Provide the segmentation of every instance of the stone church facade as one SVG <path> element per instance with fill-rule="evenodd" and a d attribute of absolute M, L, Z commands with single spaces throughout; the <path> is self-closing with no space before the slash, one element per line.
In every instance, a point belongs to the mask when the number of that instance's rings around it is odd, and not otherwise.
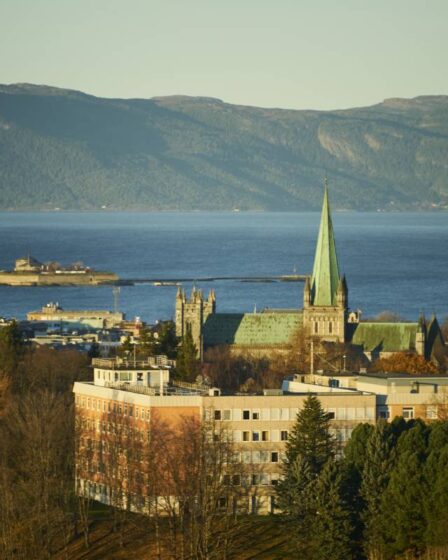
<path fill-rule="evenodd" d="M 213 290 L 206 296 L 199 290 L 194 289 L 189 299 L 183 290 L 179 289 L 176 298 L 176 334 L 180 337 L 185 335 L 186 329 L 190 328 L 199 355 L 202 359 L 207 348 L 227 346 L 233 353 L 247 353 L 259 356 L 268 356 L 276 352 L 284 352 L 289 350 L 293 338 L 301 329 L 317 343 L 325 341 L 337 343 L 351 343 L 371 361 L 398 352 L 411 352 L 431 358 L 445 345 L 436 316 L 429 321 L 422 316 L 417 322 L 378 322 L 360 321 L 359 313 L 348 309 L 348 289 L 345 276 L 340 274 L 327 188 L 325 188 L 324 198 L 312 274 L 304 282 L 303 309 L 265 310 L 259 313 L 216 313 L 216 296 Z"/>

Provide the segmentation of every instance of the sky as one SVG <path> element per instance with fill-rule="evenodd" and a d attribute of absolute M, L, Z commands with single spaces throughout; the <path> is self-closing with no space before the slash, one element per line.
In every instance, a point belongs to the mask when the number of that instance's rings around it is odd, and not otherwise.
<path fill-rule="evenodd" d="M 177 94 L 216 97 L 227 102 L 254 106 L 325 110 L 375 104 L 386 98 L 448 94 L 448 34 L 446 30 L 448 15 L 448 0 L 98 0 L 0 0 L 0 84 L 24 82 L 50 85 L 79 90 L 102 97 L 145 98 Z"/>

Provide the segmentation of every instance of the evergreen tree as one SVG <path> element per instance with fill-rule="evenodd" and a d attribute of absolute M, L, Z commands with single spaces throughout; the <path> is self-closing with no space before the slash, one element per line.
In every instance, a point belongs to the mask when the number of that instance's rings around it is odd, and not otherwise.
<path fill-rule="evenodd" d="M 416 422 L 412 428 L 400 436 L 397 446 L 397 459 L 392 471 L 388 486 L 382 496 L 383 530 L 387 549 L 391 555 L 403 553 L 411 554 L 416 558 L 423 551 L 425 544 L 426 522 L 424 511 L 425 488 L 424 464 L 426 459 L 427 441 L 427 428 L 422 422 Z"/>
<path fill-rule="evenodd" d="M 159 346 L 158 348 L 158 352 L 165 355 L 169 358 L 172 359 L 176 358 L 178 341 L 177 336 L 176 338 L 175 323 L 172 321 L 167 321 L 162 324 L 159 334 L 158 342 Z"/>
<path fill-rule="evenodd" d="M 425 472 L 426 479 L 427 483 L 426 488 L 426 531 L 425 540 L 429 551 L 436 550 L 441 548 L 448 549 L 448 445 L 446 442 L 441 449 L 434 449 L 428 457 Z M 448 428 L 448 423 L 445 422 L 443 427 Z"/>
<path fill-rule="evenodd" d="M 317 397 L 309 395 L 305 401 L 303 407 L 298 414 L 296 422 L 289 436 L 286 446 L 286 455 L 285 466 L 287 475 L 288 465 L 292 465 L 297 457 L 306 461 L 312 475 L 316 476 L 321 470 L 328 460 L 334 457 L 334 451 L 335 445 L 334 440 L 329 431 L 330 425 L 330 419 L 328 415 L 322 407 Z"/>
<path fill-rule="evenodd" d="M 187 324 L 186 332 L 183 338 L 178 352 L 176 370 L 178 375 L 183 381 L 194 382 L 197 376 L 200 372 L 200 363 L 197 356 L 198 353 L 192 337 L 191 326 Z"/>
<path fill-rule="evenodd" d="M 329 431 L 330 419 L 315 396 L 310 395 L 306 399 L 302 410 L 298 413 L 296 422 L 291 432 L 287 443 L 283 471 L 284 477 L 277 489 L 279 507 L 286 513 L 287 522 L 293 529 L 294 539 L 299 558 L 313 558 L 315 548 L 313 544 L 312 529 L 316 515 L 316 507 L 313 496 L 315 489 L 316 480 L 325 465 L 334 458 L 334 443 Z"/>
<path fill-rule="evenodd" d="M 354 429 L 351 436 L 344 449 L 344 458 L 346 463 L 353 465 L 359 474 L 361 475 L 365 464 L 367 452 L 367 443 L 375 427 L 371 424 L 363 423 L 357 425 Z"/>
<path fill-rule="evenodd" d="M 344 483 L 340 464 L 334 461 L 328 461 L 324 467 L 313 486 L 312 499 L 315 514 L 314 521 L 311 526 L 311 555 L 306 557 L 315 560 L 349 560 L 354 558 L 354 542 L 353 537 L 354 529 L 350 509 L 344 497 Z"/>
<path fill-rule="evenodd" d="M 18 364 L 25 350 L 24 342 L 18 325 L 16 321 L 13 321 L 12 323 L 4 327 L 0 328 L 0 370 L 3 374 L 10 375 L 16 372 Z"/>
<path fill-rule="evenodd" d="M 393 465 L 394 442 L 389 425 L 384 421 L 380 421 L 375 427 L 368 440 L 360 490 L 361 497 L 365 505 L 362 517 L 364 524 L 364 544 L 366 555 L 373 558 L 380 557 L 384 544 L 383 526 L 381 522 L 382 514 L 382 496 L 388 484 L 391 470 Z"/>
<path fill-rule="evenodd" d="M 288 467 L 288 476 L 281 480 L 277 487 L 278 505 L 286 516 L 286 523 L 289 531 L 293 536 L 294 544 L 299 557 L 305 557 L 310 552 L 311 540 L 311 530 L 314 517 L 314 512 L 312 504 L 311 488 L 311 484 L 313 477 L 306 460 L 299 456 Z"/>
<path fill-rule="evenodd" d="M 366 461 L 368 441 L 374 429 L 372 424 L 363 423 L 358 425 L 353 431 L 351 436 L 344 449 L 343 469 L 344 477 L 344 493 L 352 515 L 353 535 L 353 540 L 356 544 L 357 548 L 361 550 L 362 546 L 364 527 L 362 515 L 364 508 L 364 501 L 360 493 L 362 479 L 362 475 Z"/>

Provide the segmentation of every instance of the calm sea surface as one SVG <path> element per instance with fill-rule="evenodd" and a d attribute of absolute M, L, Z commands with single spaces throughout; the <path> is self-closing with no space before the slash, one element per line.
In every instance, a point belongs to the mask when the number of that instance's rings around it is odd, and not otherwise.
<path fill-rule="evenodd" d="M 114 271 L 122 278 L 196 278 L 212 276 L 258 276 L 311 272 L 319 221 L 318 213 L 0 213 L 0 269 L 12 269 L 15 258 L 30 254 L 42 261 L 54 260 L 66 264 L 80 260 L 96 269 Z M 416 319 L 421 309 L 430 314 L 435 311 L 441 319 L 448 315 L 448 214 L 417 213 L 395 214 L 359 213 L 335 213 L 333 218 L 340 268 L 347 276 L 351 308 L 362 308 L 364 316 L 372 316 L 383 310 L 392 310 L 410 319 Z M 0 316 L 24 318 L 27 311 L 38 309 L 49 301 L 57 301 L 66 309 L 113 309 L 112 287 L 0 287 Z M 196 285 L 207 290 L 212 287 L 216 290 L 218 311 L 250 311 L 267 307 L 300 307 L 303 284 L 285 283 L 248 283 L 237 281 L 215 281 Z M 176 287 L 161 287 L 145 284 L 121 287 L 120 308 L 131 318 L 137 315 L 148 321 L 173 317 Z"/>

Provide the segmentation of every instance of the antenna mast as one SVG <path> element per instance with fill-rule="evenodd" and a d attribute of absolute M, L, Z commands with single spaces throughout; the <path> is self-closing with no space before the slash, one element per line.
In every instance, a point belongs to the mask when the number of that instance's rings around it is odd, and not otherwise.
<path fill-rule="evenodd" d="M 113 291 L 114 305 L 114 312 L 117 313 L 118 313 L 119 309 L 119 305 L 120 295 L 121 288 L 118 286 L 114 286 L 112 290 Z"/>

